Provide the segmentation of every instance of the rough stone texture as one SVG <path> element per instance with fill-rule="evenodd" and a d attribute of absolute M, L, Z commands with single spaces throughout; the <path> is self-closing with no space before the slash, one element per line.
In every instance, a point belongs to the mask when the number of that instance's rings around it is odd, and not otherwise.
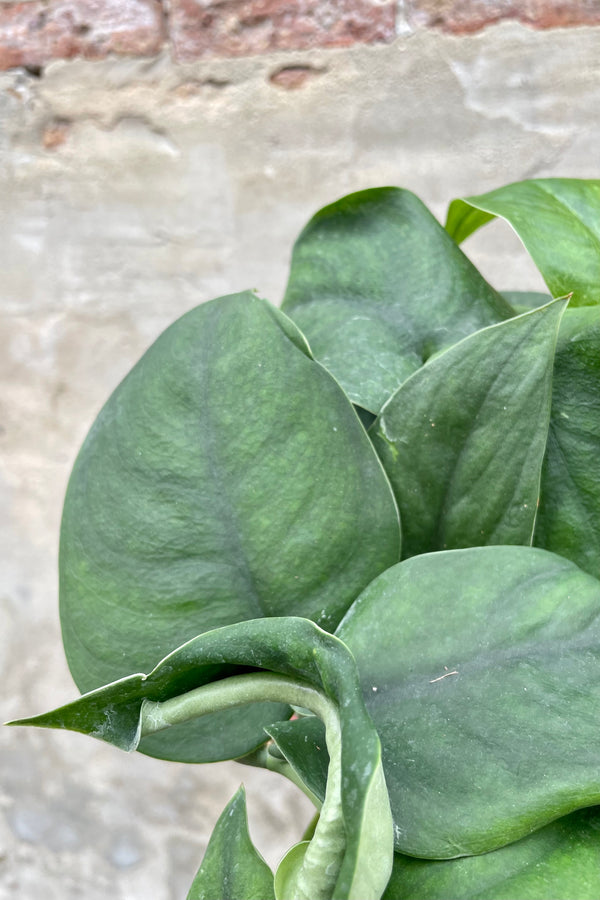
<path fill-rule="evenodd" d="M 416 191 L 441 219 L 451 197 L 489 190 L 506 182 L 534 176 L 598 177 L 600 85 L 599 29 L 535 31 L 512 22 L 464 38 L 422 29 L 389 45 L 291 53 L 174 66 L 166 53 L 156 59 L 55 62 L 38 79 L 19 69 L 0 75 L 0 458 L 0 719 L 35 713 L 71 699 L 74 689 L 61 650 L 57 610 L 56 553 L 62 498 L 75 453 L 102 403 L 141 353 L 170 321 L 204 299 L 250 287 L 277 301 L 282 296 L 293 239 L 314 210 L 345 193 L 374 185 L 398 184 Z M 126 754 L 80 735 L 0 728 L 0 900 L 180 900 L 184 897 L 217 815 L 243 780 L 247 784 L 250 823 L 257 842 L 271 863 L 300 835 L 311 814 L 308 802 L 276 776 L 231 764 L 203 767 L 177 765 Z M 467 240 L 464 248 L 498 288 L 542 288 L 541 280 L 511 231 L 498 221 Z M 293 91 L 278 87 L 276 74 L 294 65 L 320 71 Z"/>
<path fill-rule="evenodd" d="M 505 19 L 516 19 L 525 24 L 539 28 L 544 28 L 600 24 L 600 0 L 404 0 L 401 4 L 406 20 L 415 26 L 438 27 L 448 32 L 463 33 L 475 32 L 489 25 Z"/>
<path fill-rule="evenodd" d="M 158 53 L 164 38 L 163 12 L 160 0 L 34 0 L 36 2 L 0 3 L 0 69 L 22 66 L 38 68 L 55 59 L 69 59 L 80 55 L 91 60 L 102 58 L 112 53 L 139 56 Z"/>
<path fill-rule="evenodd" d="M 395 36 L 395 0 L 171 0 L 170 15 L 170 37 L 175 60 L 183 61 L 195 59 L 205 56 L 244 56 L 276 50 L 296 50 L 317 47 L 343 47 L 358 43 L 390 42 Z"/>

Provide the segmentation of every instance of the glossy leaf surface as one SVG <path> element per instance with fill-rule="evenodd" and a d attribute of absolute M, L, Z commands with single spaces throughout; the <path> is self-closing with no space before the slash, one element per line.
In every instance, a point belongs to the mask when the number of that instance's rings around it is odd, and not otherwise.
<path fill-rule="evenodd" d="M 489 286 L 418 198 L 408 191 L 395 188 L 379 188 L 352 194 L 321 210 L 304 229 L 294 247 L 290 276 L 282 306 L 305 333 L 315 356 L 335 376 L 354 403 L 376 413 L 399 385 L 436 351 L 481 328 L 513 315 L 506 301 Z"/>
<path fill-rule="evenodd" d="M 600 576 L 600 309 L 567 309 L 560 329 L 554 368 L 552 410 L 546 455 L 542 472 L 541 496 L 534 540 L 535 544 L 565 556 L 596 577 Z"/>
<path fill-rule="evenodd" d="M 403 521 L 403 553 L 405 557 L 429 551 L 492 544 L 531 544 L 539 494 L 540 476 L 548 432 L 554 351 L 557 332 L 565 301 L 555 301 L 540 309 L 473 334 L 430 361 L 406 381 L 388 401 L 370 432 L 393 487 Z"/>
<path fill-rule="evenodd" d="M 506 900 L 596 900 L 600 895 L 600 813 L 596 807 L 573 813 L 514 843 L 488 854 L 446 861 L 427 861 L 396 855 L 393 873 L 382 900 Z"/>
<path fill-rule="evenodd" d="M 339 763 L 340 793 L 338 830 L 344 835 L 344 848 L 339 867 L 334 868 L 335 884 L 331 900 L 378 900 L 388 880 L 392 861 L 392 823 L 383 775 L 379 740 L 364 706 L 354 660 L 343 643 L 308 620 L 290 617 L 259 619 L 228 626 L 201 635 L 174 651 L 148 675 L 134 675 L 88 694 L 61 709 L 17 723 L 48 727 L 65 728 L 93 735 L 130 751 L 139 745 L 143 723 L 156 715 L 153 703 L 190 695 L 209 698 L 208 707 L 215 709 L 214 695 L 225 696 L 233 709 L 227 732 L 217 732 L 224 743 L 248 739 L 244 727 L 236 735 L 235 708 L 248 702 L 247 679 L 256 685 L 256 673 L 246 673 L 249 666 L 292 678 L 301 689 L 309 688 L 332 703 L 339 719 Z M 231 674 L 242 671 L 242 678 L 221 678 L 216 664 L 229 666 Z M 213 712 L 197 720 L 209 734 Z M 201 760 L 201 730 L 196 751 Z M 255 741 L 236 755 L 251 751 Z M 327 844 L 322 853 L 327 864 Z M 144 738 L 140 746 L 156 737 Z M 172 732 L 181 726 L 174 725 L 167 730 Z"/>
<path fill-rule="evenodd" d="M 252 843 L 248 830 L 244 789 L 240 788 L 222 813 L 214 829 L 201 865 L 188 894 L 187 900 L 274 900 L 273 874 Z"/>
<path fill-rule="evenodd" d="M 311 359 L 302 335 L 283 314 L 248 292 L 207 303 L 189 312 L 163 333 L 112 395 L 92 428 L 75 465 L 66 498 L 61 537 L 61 613 L 64 642 L 70 668 L 80 689 L 86 691 L 135 671 L 148 671 L 173 649 L 203 631 L 258 616 L 303 615 L 332 630 L 360 590 L 399 557 L 399 523 L 393 496 L 380 464 L 347 398 L 327 372 Z"/>
<path fill-rule="evenodd" d="M 365 702 L 381 738 L 384 767 L 394 816 L 396 848 L 404 853 L 427 858 L 446 858 L 484 852 L 502 846 L 573 810 L 600 802 L 600 582 L 558 556 L 530 547 L 484 547 L 416 556 L 380 575 L 355 603 L 337 631 L 352 652 L 359 668 Z"/>
<path fill-rule="evenodd" d="M 449 206 L 446 227 L 451 236 L 459 243 L 480 227 L 496 216 L 504 218 L 517 233 L 540 271 L 551 293 L 556 297 L 573 292 L 571 306 L 586 306 L 600 303 L 600 180 L 588 180 L 549 178 L 527 180 L 502 187 L 488 193 L 453 201 Z"/>

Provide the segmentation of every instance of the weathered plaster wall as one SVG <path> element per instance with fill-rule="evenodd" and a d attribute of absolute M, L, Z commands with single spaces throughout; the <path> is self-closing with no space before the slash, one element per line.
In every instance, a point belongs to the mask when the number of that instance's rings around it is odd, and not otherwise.
<path fill-rule="evenodd" d="M 397 35 L 431 28 L 451 33 L 472 33 L 502 20 L 515 20 L 536 28 L 600 25 L 600 3 L 596 0 L 0 0 L 0 70 L 14 66 L 42 67 L 54 59 L 81 57 L 98 60 L 112 54 L 138 56 L 155 54 L 164 46 L 176 63 L 207 57 L 236 57 L 281 50 L 302 50 L 317 47 L 348 47 L 358 43 L 373 44 L 393 42 Z"/>
<path fill-rule="evenodd" d="M 49 62 L 53 55 L 26 64 L 44 70 L 13 68 L 0 75 L 0 598 L 1 718 L 41 711 L 71 698 L 74 692 L 61 650 L 56 601 L 56 551 L 61 505 L 69 469 L 82 439 L 105 397 L 162 328 L 189 307 L 219 294 L 254 286 L 276 302 L 281 297 L 292 240 L 312 212 L 345 192 L 383 183 L 411 187 L 442 218 L 447 200 L 529 176 L 598 177 L 600 132 L 600 28 L 532 30 L 513 20 L 465 37 L 451 34 L 450 15 L 458 16 L 465 3 L 405 3 L 405 17 L 394 22 L 398 37 L 368 46 L 282 50 L 264 55 L 175 61 L 163 38 L 147 46 L 147 56 Z M 248 785 L 251 826 L 270 862 L 300 833 L 309 815 L 308 806 L 292 787 L 273 788 L 274 777 L 226 763 L 210 768 L 180 766 L 124 754 L 78 735 L 0 729 L 0 899 L 175 900 L 184 896 L 216 816 L 242 779 Z M 497 222 L 464 246 L 499 287 L 538 287 L 540 281 L 512 236 Z M 417 14 L 436 16 L 439 27 L 420 27 Z M 31 3 L 0 5 L 15 15 Z"/>

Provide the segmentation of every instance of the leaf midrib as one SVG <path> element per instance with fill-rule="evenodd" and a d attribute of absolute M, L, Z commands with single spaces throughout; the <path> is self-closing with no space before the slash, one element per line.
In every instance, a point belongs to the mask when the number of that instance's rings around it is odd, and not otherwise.
<path fill-rule="evenodd" d="M 227 536 L 233 549 L 231 556 L 234 559 L 248 589 L 247 598 L 255 608 L 256 616 L 248 616 L 248 618 L 262 618 L 265 614 L 251 568 L 239 525 L 239 517 L 235 509 L 227 483 L 223 476 L 222 466 L 219 465 L 220 454 L 217 446 L 215 418 L 212 404 L 208 403 L 204 406 L 204 412 L 206 425 L 205 434 L 206 458 L 213 486 L 212 492 L 217 501 L 216 508 L 221 510 L 221 519 L 224 523 Z M 217 329 L 214 317 L 210 317 L 210 335 L 213 340 L 204 342 L 204 349 L 201 367 L 201 386 L 200 397 L 212 397 L 212 372 L 207 357 L 215 343 Z"/>

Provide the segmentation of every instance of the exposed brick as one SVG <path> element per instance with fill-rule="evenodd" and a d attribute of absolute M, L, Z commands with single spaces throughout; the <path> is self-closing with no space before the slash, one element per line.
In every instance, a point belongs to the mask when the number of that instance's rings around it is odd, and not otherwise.
<path fill-rule="evenodd" d="M 68 137 L 71 126 L 71 122 L 65 119 L 57 118 L 47 123 L 42 134 L 42 144 L 45 150 L 53 151 L 65 143 Z"/>
<path fill-rule="evenodd" d="M 391 42 L 395 36 L 395 0 L 171 0 L 170 13 L 170 28 L 174 57 L 182 62 L 205 56 L 243 56 L 278 50 L 295 50 L 316 47 L 343 47 L 358 43 Z"/>
<path fill-rule="evenodd" d="M 80 56 L 92 59 L 102 58 L 111 53 L 139 56 L 157 54 L 164 39 L 163 15 L 160 0 L 34 0 L 34 2 L 0 3 L 0 69 L 22 66 L 38 68 L 55 59 Z"/>
<path fill-rule="evenodd" d="M 600 0 L 408 0 L 405 4 L 405 13 L 411 24 L 429 27 L 437 27 L 450 33 L 467 33 L 476 31 L 505 19 L 516 19 L 524 24 L 539 28 L 563 27 L 582 25 L 600 25 Z"/>
<path fill-rule="evenodd" d="M 324 73 L 324 69 L 306 65 L 294 65 L 281 67 L 270 74 L 269 81 L 273 84 L 287 90 L 295 90 L 301 88 L 308 81 Z"/>

